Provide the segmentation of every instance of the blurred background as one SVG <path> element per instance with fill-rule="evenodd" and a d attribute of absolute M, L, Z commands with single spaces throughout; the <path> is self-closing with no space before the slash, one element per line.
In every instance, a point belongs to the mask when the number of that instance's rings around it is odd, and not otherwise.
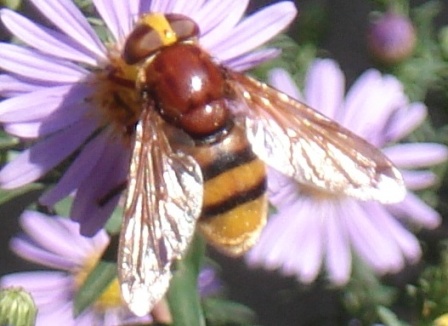
<path fill-rule="evenodd" d="M 285 277 L 276 272 L 271 272 L 260 269 L 249 269 L 242 259 L 228 258 L 210 249 L 210 257 L 221 266 L 218 273 L 225 288 L 226 297 L 245 305 L 256 313 L 256 324 L 265 326 L 345 325 L 355 326 L 368 324 L 363 317 L 369 301 L 369 297 L 373 298 L 373 293 L 364 293 L 367 298 L 358 299 L 359 292 L 367 291 L 368 287 L 356 290 L 330 287 L 321 279 L 310 285 L 301 285 L 292 277 Z M 386 73 L 397 73 L 396 67 L 380 64 L 372 57 L 367 48 L 367 30 L 375 14 L 385 10 L 387 1 L 351 0 L 295 0 L 299 12 L 298 17 L 287 33 L 298 45 L 299 49 L 313 45 L 316 56 L 331 58 L 337 61 L 345 74 L 348 88 L 358 76 L 368 69 L 374 67 Z M 438 229 L 430 231 L 422 231 L 418 235 L 424 249 L 424 257 L 420 263 L 409 266 L 398 274 L 385 276 L 379 281 L 388 288 L 394 288 L 398 294 L 387 308 L 397 316 L 397 325 L 402 325 L 398 319 L 405 321 L 411 325 L 425 323 L 417 322 L 417 307 L 421 306 L 407 294 L 409 284 L 416 284 L 427 266 L 437 266 L 442 268 L 441 244 L 448 236 L 448 230 L 445 221 Z M 8 249 L 8 242 L 11 236 L 19 232 L 18 217 L 26 203 L 32 203 L 39 195 L 40 191 L 31 191 L 0 206 L 0 275 L 26 270 L 34 270 L 43 268 L 15 257 Z M 426 82 L 422 100 L 427 104 L 432 128 L 442 142 L 448 143 L 443 128 L 448 122 L 448 78 L 440 76 L 435 83 Z M 441 42 L 439 32 L 448 22 L 448 1 L 421 1 L 409 1 L 409 14 L 412 20 L 416 12 L 424 8 L 434 16 L 429 21 L 435 42 Z M 448 182 L 442 180 L 436 189 L 426 195 L 444 218 L 448 213 Z M 253 0 L 250 4 L 250 12 L 274 1 Z M 359 302 L 360 306 L 346 306 L 350 299 Z M 387 291 L 384 287 L 379 286 L 371 291 Z M 2 29 L 0 35 L 4 41 L 7 37 Z M 445 297 L 448 303 L 448 282 Z M 443 63 L 448 67 L 448 60 L 446 56 Z M 25 4 L 24 11 L 29 13 L 29 9 Z M 415 26 L 417 30 L 428 26 Z"/>

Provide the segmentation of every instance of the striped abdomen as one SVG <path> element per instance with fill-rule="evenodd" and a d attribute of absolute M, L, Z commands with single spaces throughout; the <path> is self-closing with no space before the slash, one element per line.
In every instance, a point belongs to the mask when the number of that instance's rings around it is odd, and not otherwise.
<path fill-rule="evenodd" d="M 197 161 L 202 169 L 204 181 L 204 194 L 202 214 L 199 220 L 198 226 L 208 242 L 227 254 L 238 255 L 248 250 L 256 241 L 266 221 L 267 211 L 266 182 L 266 168 L 264 163 L 256 157 L 252 151 L 243 131 L 235 125 L 229 134 L 217 143 L 211 145 L 195 146 L 191 154 Z"/>

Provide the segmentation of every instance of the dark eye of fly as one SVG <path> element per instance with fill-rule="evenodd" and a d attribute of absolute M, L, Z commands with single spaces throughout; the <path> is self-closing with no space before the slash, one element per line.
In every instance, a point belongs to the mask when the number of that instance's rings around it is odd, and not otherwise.
<path fill-rule="evenodd" d="M 168 14 L 164 16 L 169 22 L 172 28 L 176 35 L 178 41 L 183 41 L 197 37 L 199 34 L 199 29 L 196 23 L 189 18 L 185 16 L 178 14 Z"/>
<path fill-rule="evenodd" d="M 151 18 L 145 19 L 145 16 L 140 21 L 128 37 L 123 49 L 123 58 L 126 63 L 130 65 L 136 64 L 144 60 L 158 52 L 162 48 L 176 43 L 193 39 L 199 35 L 199 29 L 195 22 L 185 16 L 178 14 L 167 14 L 163 16 L 166 20 L 166 27 L 161 26 L 158 22 L 151 20 Z M 162 17 L 161 15 L 156 17 Z"/>

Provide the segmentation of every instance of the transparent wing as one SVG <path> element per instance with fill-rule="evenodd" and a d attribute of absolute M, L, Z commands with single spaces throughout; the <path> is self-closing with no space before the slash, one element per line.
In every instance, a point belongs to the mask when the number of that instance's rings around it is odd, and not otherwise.
<path fill-rule="evenodd" d="M 167 290 L 171 276 L 170 266 L 173 261 L 180 258 L 185 251 L 192 238 L 195 228 L 196 221 L 201 212 L 203 193 L 202 176 L 199 166 L 191 157 L 172 151 L 162 130 L 160 117 L 151 110 L 146 110 L 136 129 L 136 136 L 129 176 L 129 181 L 123 225 L 120 236 L 120 248 L 118 260 L 119 278 L 123 297 L 132 311 L 140 316 L 149 313 L 154 305 L 161 299 Z"/>
<path fill-rule="evenodd" d="M 237 98 L 233 108 L 235 113 L 245 124 L 247 135 L 255 153 L 266 163 L 282 173 L 294 178 L 300 183 L 314 186 L 332 193 L 341 193 L 364 200 L 376 200 L 386 203 L 402 201 L 406 191 L 400 173 L 386 157 L 376 148 L 351 132 L 307 106 L 268 86 L 246 76 L 233 72 L 228 72 L 231 87 Z"/>

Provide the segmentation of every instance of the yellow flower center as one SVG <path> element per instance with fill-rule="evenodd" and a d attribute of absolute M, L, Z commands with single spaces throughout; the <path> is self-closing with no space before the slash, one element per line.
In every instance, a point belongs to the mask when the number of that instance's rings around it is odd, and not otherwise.
<path fill-rule="evenodd" d="M 103 121 L 103 125 L 111 125 L 124 136 L 132 134 L 133 129 L 139 118 L 142 110 L 142 105 L 140 97 L 135 85 L 138 71 L 138 67 L 134 66 L 130 66 L 125 63 L 117 51 L 110 51 L 109 56 L 109 65 L 103 69 L 93 72 L 91 81 L 90 82 L 95 89 L 91 98 L 86 99 L 96 108 L 100 108 Z"/>
<path fill-rule="evenodd" d="M 434 325 L 437 326 L 447 326 L 448 324 L 448 313 L 446 313 L 442 315 L 435 320 L 434 321 Z"/>
<path fill-rule="evenodd" d="M 99 312 L 103 312 L 109 309 L 124 307 L 124 303 L 121 297 L 120 285 L 116 277 L 97 299 L 93 305 L 92 308 Z M 83 285 L 91 271 L 93 270 L 100 258 L 100 253 L 95 253 L 86 260 L 83 266 L 79 270 L 75 272 L 74 276 L 75 284 L 75 288 L 78 289 Z"/>
<path fill-rule="evenodd" d="M 299 189 L 300 187 L 300 193 L 313 199 L 314 200 L 334 200 L 339 199 L 341 198 L 341 194 L 333 193 L 320 188 L 318 188 L 311 186 L 300 184 Z"/>

